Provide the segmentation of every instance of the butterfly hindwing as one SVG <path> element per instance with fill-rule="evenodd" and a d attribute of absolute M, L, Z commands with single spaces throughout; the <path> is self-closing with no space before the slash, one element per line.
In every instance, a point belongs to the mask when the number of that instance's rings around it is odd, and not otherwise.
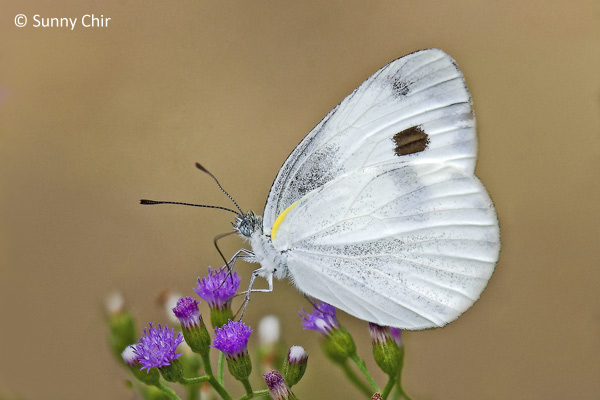
<path fill-rule="evenodd" d="M 290 277 L 300 291 L 333 305 L 359 318 L 380 324 L 409 329 L 421 329 L 444 325 L 455 319 L 475 302 L 492 274 L 499 250 L 499 233 L 495 211 L 485 189 L 475 177 L 451 166 L 431 164 L 367 167 L 335 179 L 306 196 L 289 210 L 273 236 L 273 244 L 278 251 L 285 252 Z"/>

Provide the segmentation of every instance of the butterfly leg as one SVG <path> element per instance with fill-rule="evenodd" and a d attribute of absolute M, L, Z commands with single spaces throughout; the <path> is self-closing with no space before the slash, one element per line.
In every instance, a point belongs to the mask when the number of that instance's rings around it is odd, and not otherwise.
<path fill-rule="evenodd" d="M 250 250 L 244 249 L 240 249 L 227 261 L 225 265 L 224 265 L 219 269 L 222 271 L 226 269 L 229 270 L 225 278 L 219 286 L 214 291 L 222 287 L 228 278 L 232 279 L 233 283 L 232 271 L 237 259 L 241 258 L 245 258 L 255 256 Z"/>
<path fill-rule="evenodd" d="M 245 295 L 245 298 L 240 310 L 238 312 L 239 316 L 239 320 L 241 320 L 243 316 L 247 306 L 250 300 L 250 294 L 258 292 L 273 292 L 273 273 L 266 274 L 265 278 L 268 284 L 268 289 L 252 289 L 254 283 L 257 277 L 264 274 L 264 269 L 260 268 L 253 271 L 250 280 L 248 290 L 244 292 L 239 293 L 238 295 Z"/>
<path fill-rule="evenodd" d="M 221 267 L 221 269 L 228 268 L 233 269 L 233 268 L 235 264 L 238 259 L 243 259 L 249 257 L 253 257 L 254 255 L 255 254 L 251 251 L 247 249 L 240 249 L 232 256 L 226 264 Z"/>

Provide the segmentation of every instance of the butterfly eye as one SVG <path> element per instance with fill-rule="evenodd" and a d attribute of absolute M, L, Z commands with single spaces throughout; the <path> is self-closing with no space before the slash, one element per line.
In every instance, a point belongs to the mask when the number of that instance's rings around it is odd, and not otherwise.
<path fill-rule="evenodd" d="M 246 238 L 250 238 L 254 232 L 262 230 L 262 216 L 258 215 L 251 211 L 250 211 L 245 214 L 237 217 L 233 225 L 234 230 L 241 235 Z"/>

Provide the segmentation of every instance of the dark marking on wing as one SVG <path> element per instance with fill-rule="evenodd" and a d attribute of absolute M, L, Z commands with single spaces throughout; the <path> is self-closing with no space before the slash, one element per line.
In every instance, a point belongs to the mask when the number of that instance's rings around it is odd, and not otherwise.
<path fill-rule="evenodd" d="M 290 186 L 290 191 L 297 194 L 293 197 L 297 200 L 309 192 L 323 185 L 331 180 L 340 173 L 340 168 L 336 163 L 337 160 L 335 156 L 339 153 L 339 149 L 337 145 L 329 144 L 311 154 L 310 162 L 303 164 L 291 181 Z"/>
<path fill-rule="evenodd" d="M 394 94 L 398 97 L 402 97 L 406 96 L 409 92 L 410 90 L 409 85 L 412 83 L 410 82 L 402 79 L 398 79 L 394 81 L 392 86 Z"/>
<path fill-rule="evenodd" d="M 417 153 L 425 150 L 429 142 L 428 135 L 418 126 L 414 126 L 404 130 L 395 134 L 392 139 L 396 146 L 394 151 L 397 156 L 400 156 Z"/>

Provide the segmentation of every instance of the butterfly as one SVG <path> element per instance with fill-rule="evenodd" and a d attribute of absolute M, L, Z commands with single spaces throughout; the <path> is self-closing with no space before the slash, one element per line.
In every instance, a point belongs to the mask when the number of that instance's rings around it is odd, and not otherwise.
<path fill-rule="evenodd" d="M 248 292 L 272 290 L 273 277 L 280 279 L 287 277 L 300 292 L 325 302 L 358 318 L 381 325 L 413 330 L 443 326 L 457 318 L 479 298 L 493 272 L 500 250 L 499 224 L 493 204 L 485 188 L 474 174 L 477 151 L 475 123 L 471 100 L 462 74 L 451 57 L 437 49 L 427 49 L 410 54 L 391 62 L 376 72 L 332 110 L 295 148 L 281 167 L 270 190 L 262 217 L 252 212 L 237 212 L 233 230 L 249 241 L 251 249 L 242 249 L 232 258 L 262 265 L 252 275 Z M 270 289 L 251 289 L 256 276 L 265 277 Z"/>

